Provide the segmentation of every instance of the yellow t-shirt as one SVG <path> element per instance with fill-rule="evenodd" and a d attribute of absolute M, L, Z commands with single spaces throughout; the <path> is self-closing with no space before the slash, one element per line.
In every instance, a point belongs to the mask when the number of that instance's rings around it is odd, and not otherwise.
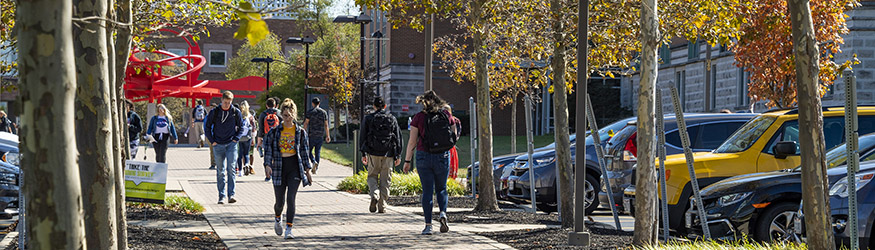
<path fill-rule="evenodd" d="M 293 155 L 296 154 L 295 146 L 296 144 L 295 137 L 296 129 L 294 125 L 290 127 L 284 127 L 281 133 L 279 144 L 281 153 L 285 155 L 285 154 L 289 154 Z"/>

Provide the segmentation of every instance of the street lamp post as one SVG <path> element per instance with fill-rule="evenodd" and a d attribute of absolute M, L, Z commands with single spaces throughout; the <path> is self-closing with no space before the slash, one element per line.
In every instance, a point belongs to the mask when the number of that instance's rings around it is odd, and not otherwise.
<path fill-rule="evenodd" d="M 379 31 L 375 31 L 377 32 L 372 33 L 372 38 L 375 38 L 376 43 L 376 77 L 375 81 L 377 82 L 377 86 L 376 90 L 378 97 L 380 94 L 380 79 L 381 57 L 381 47 L 380 40 L 383 36 L 383 34 Z"/>
<path fill-rule="evenodd" d="M 365 67 L 365 58 L 364 54 L 365 40 L 365 25 L 372 21 L 371 17 L 363 13 L 359 14 L 361 15 L 356 16 L 350 15 L 346 15 L 338 16 L 332 21 L 335 23 L 354 23 L 360 25 L 360 68 L 363 74 L 364 73 Z M 364 93 L 364 86 L 365 82 L 363 78 L 360 81 L 360 100 L 361 104 L 360 113 L 360 119 L 362 119 L 364 115 L 365 106 Z M 354 173 L 359 171 L 359 165 L 358 161 L 355 161 Z M 358 159 L 358 153 L 357 151 L 354 159 Z"/>
<path fill-rule="evenodd" d="M 259 58 L 255 58 L 251 59 L 251 62 L 263 62 L 267 64 L 266 75 L 265 73 L 266 83 L 266 93 L 269 93 L 270 81 L 270 63 L 275 61 L 273 58 L 269 57 L 263 57 L 265 58 L 257 57 Z"/>
<path fill-rule="evenodd" d="M 293 44 L 303 44 L 305 47 L 305 72 L 304 95 L 304 99 L 303 103 L 306 111 L 306 105 L 308 98 L 308 91 L 309 85 L 308 81 L 309 77 L 309 45 L 316 41 L 308 36 L 303 38 L 299 37 L 291 37 L 286 40 L 286 43 Z"/>

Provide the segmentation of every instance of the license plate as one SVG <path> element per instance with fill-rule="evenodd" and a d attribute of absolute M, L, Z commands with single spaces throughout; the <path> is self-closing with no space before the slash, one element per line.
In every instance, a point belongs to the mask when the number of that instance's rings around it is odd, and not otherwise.
<path fill-rule="evenodd" d="M 514 181 L 510 180 L 508 180 L 508 190 L 513 190 L 516 188 L 514 187 L 515 185 Z"/>
<path fill-rule="evenodd" d="M 623 206 L 624 212 L 629 213 L 631 212 L 631 199 L 624 198 L 623 201 Z"/>

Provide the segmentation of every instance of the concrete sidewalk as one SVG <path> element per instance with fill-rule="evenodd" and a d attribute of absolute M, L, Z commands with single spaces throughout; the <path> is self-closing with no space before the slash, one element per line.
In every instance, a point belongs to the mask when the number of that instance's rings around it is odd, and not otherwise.
<path fill-rule="evenodd" d="M 351 169 L 323 160 L 312 186 L 302 187 L 298 192 L 294 232 L 297 239 L 285 240 L 275 234 L 273 228 L 274 220 L 273 207 L 275 198 L 272 183 L 264 181 L 264 176 L 262 160 L 256 156 L 256 176 L 237 177 L 236 204 L 217 205 L 218 195 L 216 184 L 215 170 L 209 170 L 209 149 L 177 147 L 169 149 L 167 157 L 169 166 L 167 189 L 182 189 L 194 200 L 204 205 L 206 209 L 204 213 L 212 227 L 231 249 L 271 249 L 292 247 L 296 248 L 365 249 L 403 248 L 414 249 L 511 249 L 511 247 L 463 230 L 464 226 L 454 228 L 451 223 L 451 232 L 427 236 L 419 235 L 424 225 L 423 219 L 405 210 L 390 208 L 383 214 L 368 213 L 368 197 L 335 191 L 338 183 L 344 178 L 352 174 Z M 147 158 L 154 161 L 154 152 L 150 148 Z"/>

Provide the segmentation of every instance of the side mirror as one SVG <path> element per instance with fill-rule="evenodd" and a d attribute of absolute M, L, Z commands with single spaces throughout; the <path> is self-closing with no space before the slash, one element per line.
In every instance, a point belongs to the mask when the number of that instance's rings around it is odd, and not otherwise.
<path fill-rule="evenodd" d="M 798 147 L 797 143 L 794 141 L 779 141 L 774 147 L 775 157 L 779 159 L 785 159 L 788 157 L 786 156 L 796 155 L 796 154 Z"/>

